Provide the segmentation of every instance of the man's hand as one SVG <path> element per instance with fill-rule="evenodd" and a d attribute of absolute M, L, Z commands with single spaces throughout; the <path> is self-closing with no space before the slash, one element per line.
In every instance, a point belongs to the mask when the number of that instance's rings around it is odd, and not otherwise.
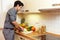
<path fill-rule="evenodd" d="M 15 26 L 15 32 L 17 29 L 20 33 L 21 32 L 25 29 L 22 27 L 18 27 L 16 28 Z"/>
<path fill-rule="evenodd" d="M 25 29 L 19 25 L 16 21 L 13 21 L 12 24 L 15 25 L 15 28 L 20 31 L 23 31 Z"/>
<path fill-rule="evenodd" d="M 19 27 L 19 30 L 22 31 L 25 29 L 23 27 Z"/>

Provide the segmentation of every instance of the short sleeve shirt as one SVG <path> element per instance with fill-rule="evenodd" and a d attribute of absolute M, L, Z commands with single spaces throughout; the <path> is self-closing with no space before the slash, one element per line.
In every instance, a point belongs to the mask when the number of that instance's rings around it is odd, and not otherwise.
<path fill-rule="evenodd" d="M 5 23 L 4 24 L 4 28 L 14 28 L 14 25 L 11 23 L 14 21 L 16 21 L 16 16 L 17 12 L 15 8 L 10 8 L 12 9 L 9 9 L 6 15 Z"/>

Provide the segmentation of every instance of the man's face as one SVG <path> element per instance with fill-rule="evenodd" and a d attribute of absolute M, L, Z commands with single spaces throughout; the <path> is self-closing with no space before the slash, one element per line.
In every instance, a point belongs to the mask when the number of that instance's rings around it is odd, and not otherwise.
<path fill-rule="evenodd" d="M 18 11 L 22 9 L 22 6 L 17 5 L 17 9 Z"/>

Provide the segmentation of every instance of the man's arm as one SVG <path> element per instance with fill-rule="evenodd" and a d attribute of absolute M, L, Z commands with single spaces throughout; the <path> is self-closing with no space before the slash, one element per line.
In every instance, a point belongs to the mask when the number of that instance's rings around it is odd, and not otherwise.
<path fill-rule="evenodd" d="M 12 24 L 15 25 L 15 30 L 22 31 L 24 30 L 23 27 L 22 27 L 15 21 L 13 21 Z"/>
<path fill-rule="evenodd" d="M 16 29 L 17 28 L 21 26 L 15 21 L 13 21 L 12 24 L 15 25 Z"/>
<path fill-rule="evenodd" d="M 16 16 L 15 11 L 11 10 L 7 13 L 9 14 L 10 21 L 14 26 L 15 24 L 15 28 L 19 28 L 20 27 L 18 23 L 16 21 Z M 21 27 L 21 29 L 22 29 L 22 28 Z"/>

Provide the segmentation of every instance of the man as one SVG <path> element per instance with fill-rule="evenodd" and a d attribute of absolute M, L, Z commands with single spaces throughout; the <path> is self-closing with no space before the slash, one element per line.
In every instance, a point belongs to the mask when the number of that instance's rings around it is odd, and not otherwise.
<path fill-rule="evenodd" d="M 23 29 L 23 28 L 19 26 L 19 25 L 16 21 L 16 16 L 17 12 L 25 5 L 20 1 L 16 1 L 15 0 L 14 7 L 9 10 L 8 10 L 5 21 L 4 26 L 3 35 L 4 33 L 5 40 L 14 40 L 14 27 L 18 28 L 17 29 L 21 28 L 22 31 Z"/>

